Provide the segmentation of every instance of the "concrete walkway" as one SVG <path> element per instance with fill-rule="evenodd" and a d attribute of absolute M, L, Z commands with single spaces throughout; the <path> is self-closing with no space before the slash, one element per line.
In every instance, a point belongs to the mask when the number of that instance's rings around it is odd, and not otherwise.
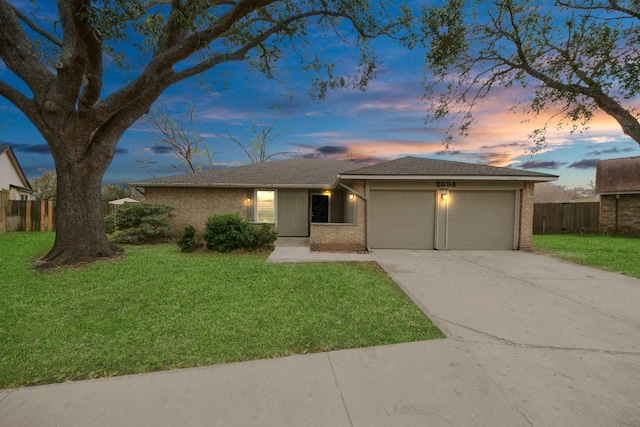
<path fill-rule="evenodd" d="M 268 258 L 268 262 L 278 263 L 305 262 L 374 262 L 370 253 L 352 253 L 330 252 L 325 252 L 311 251 L 308 246 L 280 246 L 276 245 L 273 251 Z"/>
<path fill-rule="evenodd" d="M 366 426 L 640 426 L 640 280 L 562 262 L 543 256 L 520 252 L 376 251 L 368 255 L 387 271 L 447 335 L 448 339 L 289 357 L 191 369 L 0 391 L 0 425 L 12 426 Z M 313 255 L 301 250 L 299 260 Z M 281 260 L 295 258 L 280 251 Z"/>

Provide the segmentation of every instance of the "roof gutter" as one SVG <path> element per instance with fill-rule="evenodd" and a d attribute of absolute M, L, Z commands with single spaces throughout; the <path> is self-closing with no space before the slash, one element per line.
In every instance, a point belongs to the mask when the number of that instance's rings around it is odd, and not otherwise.
<path fill-rule="evenodd" d="M 497 176 L 490 176 L 484 175 L 480 176 L 466 175 L 353 175 L 341 174 L 338 178 L 345 179 L 381 180 L 469 180 L 492 181 L 523 181 L 546 182 L 558 180 L 559 176 L 549 175 L 551 176 L 507 176 L 503 175 Z"/>
<path fill-rule="evenodd" d="M 307 189 L 311 188 L 314 189 L 325 189 L 334 187 L 330 184 L 269 184 L 247 183 L 211 183 L 207 184 L 185 183 L 154 183 L 136 182 L 129 185 L 146 188 L 157 187 L 168 187 L 179 188 L 183 187 L 210 188 L 271 188 L 275 189 L 282 188 Z"/>
<path fill-rule="evenodd" d="M 640 194 L 640 190 L 622 190 L 618 191 L 607 191 L 595 193 L 598 195 L 631 195 Z"/>

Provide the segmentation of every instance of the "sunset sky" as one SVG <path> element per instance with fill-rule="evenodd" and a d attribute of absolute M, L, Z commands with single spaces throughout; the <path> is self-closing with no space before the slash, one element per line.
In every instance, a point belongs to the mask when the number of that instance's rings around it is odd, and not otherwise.
<path fill-rule="evenodd" d="M 207 75 L 211 87 L 205 89 L 195 80 L 186 81 L 168 90 L 158 102 L 168 109 L 178 110 L 188 102 L 194 105 L 197 115 L 197 126 L 211 152 L 216 167 L 229 167 L 248 163 L 248 159 L 239 147 L 217 135 L 229 133 L 241 139 L 251 137 L 248 128 L 253 120 L 269 125 L 276 123 L 274 131 L 281 135 L 269 146 L 269 152 L 287 151 L 290 156 L 327 157 L 373 162 L 392 159 L 409 155 L 527 169 L 559 175 L 559 185 L 588 187 L 595 179 L 595 160 L 640 155 L 640 146 L 622 133 L 616 122 L 605 115 L 598 116 L 586 133 L 569 134 L 568 129 L 552 130 L 548 136 L 548 146 L 537 155 L 527 154 L 532 142 L 526 136 L 553 114 L 536 118 L 508 111 L 513 102 L 526 96 L 515 89 L 497 90 L 476 112 L 478 122 L 467 137 L 456 138 L 448 151 L 444 149 L 442 142 L 449 123 L 425 123 L 427 104 L 422 99 L 423 51 L 408 51 L 388 41 L 378 41 L 376 47 L 380 62 L 377 79 L 371 82 L 366 92 L 342 91 L 330 92 L 324 101 L 314 102 L 309 95 L 310 84 L 307 77 L 298 71 L 299 64 L 291 57 L 280 63 L 282 82 L 268 80 L 260 75 L 249 73 L 245 63 L 225 66 L 226 76 Z M 173 166 L 179 164 L 173 153 L 153 145 L 149 134 L 142 125 L 135 125 L 121 138 L 116 156 L 105 177 L 105 182 L 132 181 L 182 173 Z M 42 168 L 53 169 L 53 160 L 45 141 L 36 130 L 8 101 L 0 97 L 0 123 L 8 121 L 8 127 L 0 131 L 0 143 L 12 146 L 28 178 L 42 175 Z M 317 38 L 316 42 L 341 69 L 349 71 L 355 61 L 355 51 L 333 40 Z M 11 81 L 16 79 L 0 62 L 0 79 Z M 105 91 L 118 84 L 116 76 L 110 76 Z M 281 105 L 279 109 L 269 108 L 276 101 Z M 228 88 L 222 89 L 221 80 L 228 83 Z M 285 100 L 290 93 L 292 101 Z"/>

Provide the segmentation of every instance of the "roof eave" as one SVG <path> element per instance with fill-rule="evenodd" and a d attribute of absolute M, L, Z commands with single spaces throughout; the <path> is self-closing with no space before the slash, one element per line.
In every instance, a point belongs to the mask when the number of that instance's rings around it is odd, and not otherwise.
<path fill-rule="evenodd" d="M 557 180 L 560 177 L 554 175 L 544 176 L 511 176 L 501 175 L 497 176 L 481 175 L 476 176 L 474 175 L 358 175 L 340 174 L 338 179 L 352 179 L 375 180 L 469 180 L 492 181 L 523 181 L 546 182 Z"/>
<path fill-rule="evenodd" d="M 34 193 L 34 190 L 30 188 L 27 188 L 11 184 L 10 183 L 9 187 L 12 188 L 16 189 L 20 191 L 31 193 Z"/>
<path fill-rule="evenodd" d="M 269 184 L 247 183 L 209 183 L 205 184 L 191 183 L 154 183 L 136 182 L 130 184 L 134 186 L 146 188 L 155 187 L 165 187 L 182 188 L 186 187 L 209 188 L 275 188 L 273 189 L 282 188 L 313 189 L 319 189 L 332 188 L 333 184 Z"/>
<path fill-rule="evenodd" d="M 631 195 L 640 194 L 640 190 L 618 190 L 616 191 L 606 191 L 595 193 L 598 195 L 625 195 L 629 194 Z"/>

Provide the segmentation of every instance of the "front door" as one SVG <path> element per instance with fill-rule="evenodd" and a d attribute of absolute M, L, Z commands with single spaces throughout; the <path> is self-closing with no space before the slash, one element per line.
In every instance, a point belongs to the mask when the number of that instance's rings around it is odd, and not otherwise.
<path fill-rule="evenodd" d="M 318 223 L 329 223 L 329 195 L 313 194 L 311 202 L 311 222 Z"/>

